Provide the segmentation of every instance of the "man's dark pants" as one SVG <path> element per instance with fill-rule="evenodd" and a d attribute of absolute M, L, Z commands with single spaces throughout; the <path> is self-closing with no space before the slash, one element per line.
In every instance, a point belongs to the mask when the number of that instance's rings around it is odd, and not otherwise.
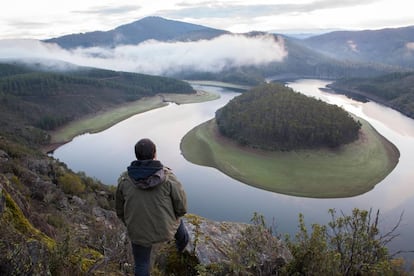
<path fill-rule="evenodd" d="M 149 276 L 151 251 L 152 247 L 153 246 L 147 247 L 142 246 L 132 243 L 132 249 L 134 257 L 135 267 L 135 276 Z M 175 239 L 177 250 L 181 253 L 183 251 L 188 242 L 189 236 L 188 238 L 188 233 L 184 225 L 182 219 L 175 235 Z"/>

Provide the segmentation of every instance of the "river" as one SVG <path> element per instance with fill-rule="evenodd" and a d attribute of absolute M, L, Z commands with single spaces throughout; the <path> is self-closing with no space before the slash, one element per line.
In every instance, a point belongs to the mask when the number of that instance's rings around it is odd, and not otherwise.
<path fill-rule="evenodd" d="M 398 250 L 414 250 L 414 168 L 414 121 L 398 112 L 387 107 L 371 102 L 363 103 L 350 99 L 345 96 L 324 92 L 318 88 L 325 87 L 329 82 L 320 80 L 299 80 L 288 84 L 293 89 L 309 96 L 315 97 L 332 104 L 338 105 L 370 122 L 381 134 L 397 146 L 401 154 L 399 162 L 395 169 L 371 191 L 355 197 L 335 199 L 317 199 L 289 196 L 266 191 L 246 185 L 227 176 L 215 169 L 192 164 L 184 159 L 179 148 L 181 139 L 190 129 L 214 117 L 214 112 L 238 94 L 227 89 L 209 86 L 196 86 L 195 88 L 211 91 L 222 95 L 219 100 L 201 103 L 181 105 L 171 104 L 165 107 L 131 117 L 99 133 L 81 135 L 54 151 L 53 156 L 62 161 L 75 171 L 83 171 L 107 184 L 115 185 L 119 175 L 134 158 L 133 147 L 137 140 L 144 137 L 150 137 L 157 145 L 158 159 L 171 168 L 183 184 L 187 193 L 190 212 L 215 220 L 249 222 L 255 212 L 264 215 L 269 225 L 273 225 L 278 234 L 293 234 L 297 232 L 298 214 L 303 213 L 306 224 L 319 223 L 326 224 L 329 220 L 328 208 L 334 208 L 349 214 L 353 208 L 380 210 L 382 233 L 389 231 L 398 222 L 398 218 L 403 214 L 402 222 L 396 233 L 400 234 L 390 245 L 391 252 Z"/>

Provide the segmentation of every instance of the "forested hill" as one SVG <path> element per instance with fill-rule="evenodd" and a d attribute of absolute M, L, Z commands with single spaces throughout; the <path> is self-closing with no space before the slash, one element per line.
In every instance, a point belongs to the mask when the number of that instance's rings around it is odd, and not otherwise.
<path fill-rule="evenodd" d="M 307 148 L 336 147 L 358 139 L 360 123 L 355 121 L 346 111 L 335 105 L 330 105 L 320 100 L 308 97 L 280 84 L 263 84 L 233 99 L 225 106 L 216 112 L 216 120 L 220 133 L 241 143 L 242 144 L 267 150 L 290 150 Z"/>
<path fill-rule="evenodd" d="M 120 26 L 112 30 L 106 31 L 99 31 L 77 34 L 72 34 L 47 40 L 45 42 L 56 43 L 62 47 L 67 49 L 79 47 L 93 47 L 97 46 L 106 47 L 113 47 L 117 45 L 135 45 L 147 40 L 152 39 L 160 41 L 188 41 L 204 39 L 210 39 L 226 33 L 227 31 L 211 28 L 199 25 L 166 19 L 160 17 L 150 16 L 134 22 Z"/>
<path fill-rule="evenodd" d="M 329 87 L 342 93 L 348 94 L 352 96 L 361 96 L 375 101 L 391 107 L 412 118 L 414 118 L 414 72 L 409 73 L 399 73 L 389 74 L 374 78 L 350 78 L 339 80 L 328 86 Z"/>
<path fill-rule="evenodd" d="M 338 31 L 311 37 L 301 41 L 306 45 L 312 49 L 343 60 L 355 60 L 363 62 L 385 64 L 414 69 L 414 26 L 407 26 L 409 27 L 392 28 L 377 30 L 349 31 Z"/>
<path fill-rule="evenodd" d="M 0 64 L 0 121 L 1 125 L 0 134 L 18 135 L 22 132 L 26 132 L 28 128 L 42 130 L 51 130 L 77 118 L 131 101 L 137 100 L 143 97 L 155 95 L 159 93 L 194 93 L 193 88 L 188 83 L 174 79 L 147 75 L 89 68 L 81 68 L 63 73 L 55 73 L 38 70 L 26 66 L 13 64 Z M 34 138 L 33 132 L 23 136 Z"/>

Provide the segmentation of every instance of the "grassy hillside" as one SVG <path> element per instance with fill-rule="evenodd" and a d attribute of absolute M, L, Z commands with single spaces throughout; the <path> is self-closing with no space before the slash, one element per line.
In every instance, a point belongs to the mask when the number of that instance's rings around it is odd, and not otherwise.
<path fill-rule="evenodd" d="M 0 275 L 46 275 L 50 272 L 54 275 L 94 275 L 100 271 L 121 271 L 119 264 L 127 262 L 129 257 L 128 248 L 123 245 L 120 233 L 125 231 L 122 224 L 117 218 L 114 212 L 114 188 L 103 184 L 96 180 L 81 173 L 76 175 L 62 163 L 43 154 L 37 150 L 0 136 Z"/>
<path fill-rule="evenodd" d="M 395 73 L 373 78 L 348 78 L 339 80 L 328 86 L 336 91 L 354 96 L 361 96 L 375 101 L 391 107 L 399 111 L 409 117 L 414 118 L 414 73 Z"/>

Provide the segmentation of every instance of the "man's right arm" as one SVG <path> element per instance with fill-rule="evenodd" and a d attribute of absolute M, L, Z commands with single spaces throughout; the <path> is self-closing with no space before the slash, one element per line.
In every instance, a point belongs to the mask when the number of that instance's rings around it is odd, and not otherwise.
<path fill-rule="evenodd" d="M 119 219 L 121 219 L 124 223 L 125 225 L 124 212 L 124 201 L 125 203 L 124 197 L 122 193 L 122 182 L 120 181 L 119 180 L 115 196 L 115 205 L 116 213 Z"/>

